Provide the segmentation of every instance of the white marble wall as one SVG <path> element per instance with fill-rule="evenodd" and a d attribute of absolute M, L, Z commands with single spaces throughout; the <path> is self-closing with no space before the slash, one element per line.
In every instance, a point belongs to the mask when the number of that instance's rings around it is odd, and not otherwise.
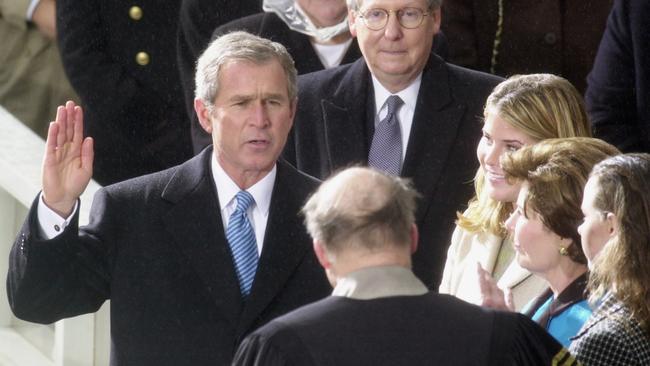
<path fill-rule="evenodd" d="M 109 342 L 108 305 L 97 313 L 59 321 L 53 326 L 38 325 L 20 321 L 13 317 L 7 303 L 6 292 L 3 287 L 0 296 L 0 365 L 67 366 L 108 365 Z M 45 145 L 41 138 L 26 127 L 0 106 L 0 273 L 6 274 L 8 253 L 16 233 L 25 216 L 26 211 L 40 190 L 41 182 L 41 162 Z M 93 195 L 100 186 L 92 181 L 81 198 L 80 224 L 87 223 Z"/>

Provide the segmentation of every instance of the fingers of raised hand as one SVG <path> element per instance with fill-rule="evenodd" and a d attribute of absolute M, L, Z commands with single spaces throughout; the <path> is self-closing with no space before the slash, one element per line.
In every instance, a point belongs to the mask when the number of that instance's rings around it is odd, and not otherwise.
<path fill-rule="evenodd" d="M 80 106 L 74 106 L 73 113 L 74 111 L 74 121 L 73 138 L 73 142 L 80 145 L 83 141 L 83 115 L 82 110 Z"/>
<path fill-rule="evenodd" d="M 56 148 L 63 145 L 65 143 L 66 133 L 65 131 L 67 123 L 67 115 L 65 107 L 59 106 L 57 109 L 56 117 L 54 123 L 56 126 L 55 130 L 56 134 L 56 142 L 54 146 L 56 150 Z"/>
<path fill-rule="evenodd" d="M 52 134 L 48 133 L 48 147 L 53 148 L 54 152 L 64 153 L 70 150 L 76 151 L 80 148 L 83 141 L 83 117 L 81 107 L 77 106 L 74 102 L 68 101 L 65 106 L 59 106 L 57 109 L 56 117 L 51 130 Z M 55 139 L 55 143 L 51 146 L 52 139 Z"/>
<path fill-rule="evenodd" d="M 70 142 L 73 141 L 76 121 L 75 114 L 75 103 L 71 101 L 68 101 L 65 106 L 66 116 L 67 121 L 65 131 L 66 142 Z"/>

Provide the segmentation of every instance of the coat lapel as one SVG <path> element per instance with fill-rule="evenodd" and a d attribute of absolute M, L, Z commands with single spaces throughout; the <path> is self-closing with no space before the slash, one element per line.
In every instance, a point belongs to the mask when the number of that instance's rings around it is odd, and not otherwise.
<path fill-rule="evenodd" d="M 328 149 L 328 159 L 332 171 L 356 163 L 366 164 L 367 160 L 367 148 L 365 128 L 366 114 L 365 101 L 358 101 L 359 96 L 369 96 L 373 89 L 368 88 L 369 74 L 363 59 L 359 59 L 350 68 L 339 85 L 353 86 L 349 88 L 340 88 L 336 90 L 331 100 L 323 99 L 321 101 L 326 141 L 325 145 Z"/>
<path fill-rule="evenodd" d="M 460 122 L 466 108 L 461 101 L 453 101 L 448 80 L 447 70 L 443 61 L 437 56 L 431 55 L 423 74 L 407 149 L 402 171 L 402 176 L 412 178 L 416 188 L 422 195 L 421 203 L 418 207 L 418 218 L 422 217 L 426 212 L 441 178 L 441 173 L 447 162 L 449 152 L 456 139 Z"/>
<path fill-rule="evenodd" d="M 608 319 L 611 319 L 614 314 L 623 310 L 622 304 L 618 301 L 615 298 L 611 293 L 607 293 L 603 298 L 600 305 L 594 310 L 591 316 L 579 331 L 574 338 L 580 338 L 599 323 Z"/>
<path fill-rule="evenodd" d="M 296 181 L 290 177 L 291 169 L 284 163 L 278 161 L 278 169 L 272 195 L 269 214 L 263 247 L 250 296 L 246 301 L 245 308 L 239 323 L 237 334 L 242 335 L 251 327 L 264 310 L 285 286 L 285 284 L 311 248 L 297 238 L 296 230 L 304 230 L 299 212 L 303 202 L 297 198 L 291 183 Z"/>
<path fill-rule="evenodd" d="M 230 319 L 235 325 L 239 317 L 242 305 L 240 292 L 234 266 L 226 239 L 221 217 L 219 204 L 209 167 L 212 148 L 208 148 L 199 155 L 183 165 L 170 180 L 162 194 L 163 198 L 175 204 L 173 208 L 162 216 L 166 230 L 188 259 L 190 264 L 202 279 L 224 319 Z"/>

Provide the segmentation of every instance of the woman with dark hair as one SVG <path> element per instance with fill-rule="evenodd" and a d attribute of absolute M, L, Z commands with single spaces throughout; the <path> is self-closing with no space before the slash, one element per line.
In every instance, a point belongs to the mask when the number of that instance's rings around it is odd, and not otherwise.
<path fill-rule="evenodd" d="M 501 163 L 507 179 L 521 184 L 514 210 L 505 224 L 513 239 L 517 263 L 546 282 L 549 287 L 523 310 L 567 348 L 570 343 L 570 338 L 576 334 L 591 314 L 585 295 L 587 279 L 587 260 L 581 249 L 581 241 L 577 229 L 583 217 L 580 208 L 584 186 L 592 166 L 606 158 L 620 153 L 616 148 L 601 140 L 590 138 L 546 139 L 537 144 L 525 147 L 503 158 Z"/>
<path fill-rule="evenodd" d="M 584 216 L 583 222 L 578 229 L 591 273 L 588 285 L 590 292 L 590 301 L 595 307 L 593 314 L 575 338 L 570 350 L 583 365 L 623 366 L 650 365 L 650 154 L 626 154 L 606 159 L 594 167 L 586 184 L 581 208 Z"/>

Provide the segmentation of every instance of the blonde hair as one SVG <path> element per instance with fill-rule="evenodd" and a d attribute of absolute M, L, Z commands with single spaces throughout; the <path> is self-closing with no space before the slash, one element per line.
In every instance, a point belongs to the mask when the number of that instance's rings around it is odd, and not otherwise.
<path fill-rule="evenodd" d="M 488 98 L 484 110 L 484 118 L 495 113 L 508 124 L 520 130 L 531 138 L 538 141 L 551 138 L 580 137 L 591 137 L 591 131 L 583 100 L 577 90 L 566 79 L 550 74 L 532 74 L 528 75 L 515 75 L 497 85 Z M 488 232 L 501 237 L 507 236 L 503 223 L 512 211 L 512 203 L 495 201 L 484 192 L 485 179 L 483 170 L 479 167 L 474 180 L 475 196 L 469 203 L 466 213 L 458 213 L 457 225 L 470 232 Z"/>
<path fill-rule="evenodd" d="M 595 166 L 590 177 L 597 180 L 597 190 L 593 204 L 596 209 L 614 214 L 616 218 L 617 232 L 605 245 L 594 261 L 588 285 L 590 292 L 590 301 L 596 303 L 605 293 L 610 292 L 630 309 L 633 316 L 641 325 L 647 336 L 650 336 L 650 265 L 650 195 L 650 154 L 624 154 L 604 160 Z"/>
<path fill-rule="evenodd" d="M 538 214 L 545 226 L 560 237 L 571 239 L 571 245 L 567 248 L 569 257 L 576 263 L 586 264 L 587 260 L 582 250 L 580 236 L 577 231 L 583 217 L 581 205 L 584 187 L 593 166 L 608 157 L 621 154 L 617 148 L 601 140 L 593 138 L 576 137 L 574 138 L 548 139 L 531 146 L 527 146 L 511 154 L 506 155 L 502 160 L 502 166 L 507 178 L 526 182 L 528 186 L 528 194 L 524 203 L 524 216 L 531 210 Z"/>

